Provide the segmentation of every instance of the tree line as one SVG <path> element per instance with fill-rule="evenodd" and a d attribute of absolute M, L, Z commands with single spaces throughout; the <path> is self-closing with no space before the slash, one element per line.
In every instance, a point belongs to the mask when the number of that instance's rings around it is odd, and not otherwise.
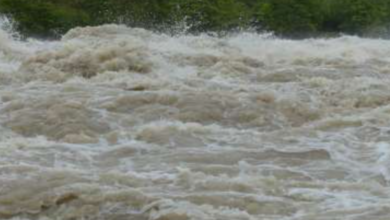
<path fill-rule="evenodd" d="M 70 29 L 77 26 L 98 25 L 106 23 L 122 23 L 135 27 L 141 27 L 158 30 L 165 30 L 184 22 L 188 23 L 188 31 L 193 33 L 209 31 L 216 32 L 221 32 L 250 29 L 260 31 L 271 31 L 278 35 L 290 37 L 299 37 L 341 33 L 350 34 L 386 36 L 389 30 L 390 18 L 390 0 L 384 0 L 0 0 L 0 13 L 12 17 L 16 23 L 17 29 L 23 34 L 28 36 L 51 37 L 59 36 Z"/>

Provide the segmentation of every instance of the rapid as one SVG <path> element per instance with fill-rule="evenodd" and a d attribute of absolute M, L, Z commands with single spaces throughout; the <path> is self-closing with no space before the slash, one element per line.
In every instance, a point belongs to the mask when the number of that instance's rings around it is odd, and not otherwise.
<path fill-rule="evenodd" d="M 243 33 L 220 37 L 208 35 L 180 35 L 174 36 L 118 25 L 105 25 L 96 27 L 74 28 L 57 41 L 20 40 L 4 27 L 0 32 L 0 219 L 23 220 L 246 220 L 390 220 L 390 41 L 346 36 L 328 39 L 287 40 L 265 34 Z"/>

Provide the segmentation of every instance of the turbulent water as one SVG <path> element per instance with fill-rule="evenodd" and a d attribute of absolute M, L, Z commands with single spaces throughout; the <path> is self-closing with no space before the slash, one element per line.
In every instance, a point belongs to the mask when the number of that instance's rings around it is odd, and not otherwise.
<path fill-rule="evenodd" d="M 268 35 L 244 33 L 223 37 L 181 35 L 172 36 L 116 25 L 107 25 L 97 27 L 77 28 L 72 30 L 59 41 L 17 40 L 4 30 L 0 32 L 0 219 L 25 220 L 79 220 L 307 220 L 390 220 L 390 41 L 367 39 L 347 36 L 333 39 L 285 40 Z"/>

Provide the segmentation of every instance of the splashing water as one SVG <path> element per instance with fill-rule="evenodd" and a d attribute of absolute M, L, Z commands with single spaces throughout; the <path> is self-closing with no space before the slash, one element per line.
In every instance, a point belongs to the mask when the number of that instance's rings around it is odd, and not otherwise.
<path fill-rule="evenodd" d="M 347 37 L 331 39 L 285 40 L 266 35 L 243 33 L 221 38 L 206 36 L 171 36 L 115 25 L 73 29 L 59 41 L 47 42 L 32 40 L 25 42 L 15 40 L 5 31 L 0 32 L 0 219 L 15 219 L 194 220 L 345 220 L 390 220 L 390 75 L 390 41 Z"/>

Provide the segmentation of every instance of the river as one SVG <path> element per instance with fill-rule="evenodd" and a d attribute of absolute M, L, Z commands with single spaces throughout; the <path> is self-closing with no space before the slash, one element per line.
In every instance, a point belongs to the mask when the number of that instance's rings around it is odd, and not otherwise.
<path fill-rule="evenodd" d="M 346 36 L 327 39 L 290 40 L 277 38 L 269 34 L 237 33 L 222 37 L 207 35 L 170 35 L 118 25 L 106 25 L 97 27 L 75 28 L 57 41 L 47 41 L 32 39 L 21 41 L 5 30 L 0 31 L 0 219 L 33 220 L 232 220 L 390 220 L 390 41 Z"/>

